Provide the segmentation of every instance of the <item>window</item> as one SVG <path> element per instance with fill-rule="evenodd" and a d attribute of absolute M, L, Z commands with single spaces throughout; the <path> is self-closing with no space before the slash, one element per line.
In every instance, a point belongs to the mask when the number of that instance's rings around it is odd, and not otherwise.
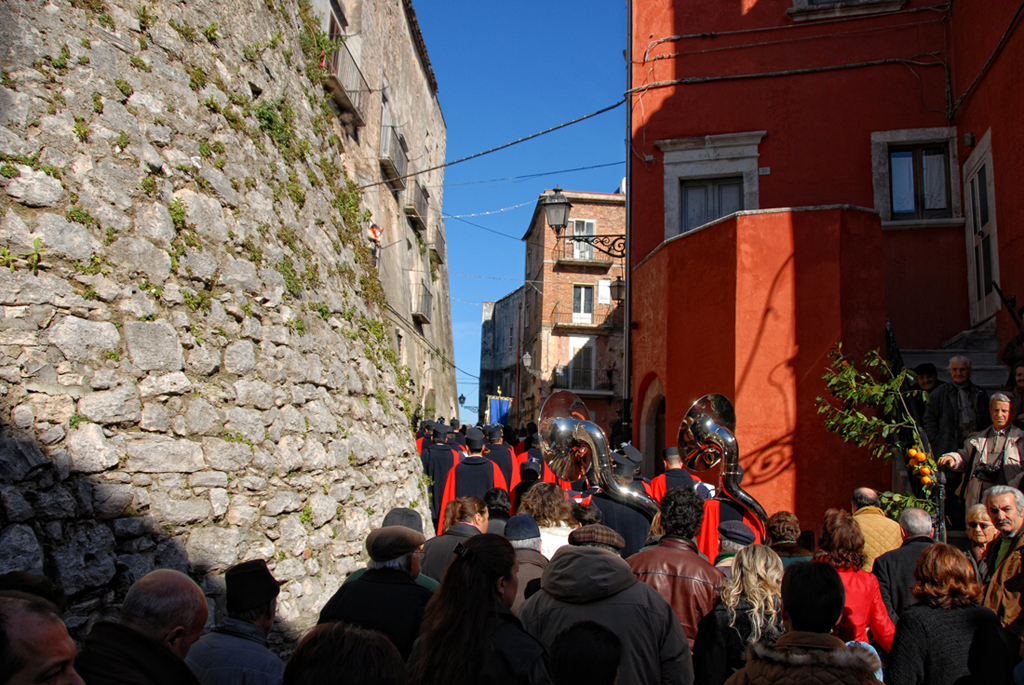
<path fill-rule="evenodd" d="M 889 146 L 889 156 L 892 218 L 896 220 L 905 219 L 941 218 L 951 217 L 947 143 L 906 146 Z"/>
<path fill-rule="evenodd" d="M 590 261 L 594 260 L 594 249 L 593 245 L 583 242 L 579 242 L 573 241 L 573 259 Z M 592 236 L 596 235 L 594 221 L 580 220 L 572 220 L 572 235 L 585 236 Z"/>
<path fill-rule="evenodd" d="M 957 133 L 954 127 L 932 128 L 876 132 L 871 134 L 871 149 L 875 206 L 881 218 L 883 229 L 891 230 L 922 227 L 963 225 L 956 140 Z"/>
<path fill-rule="evenodd" d="M 767 131 L 748 132 L 656 141 L 656 146 L 663 152 L 665 208 L 664 240 L 668 239 L 739 209 L 754 210 L 759 209 L 759 144 Z"/>
<path fill-rule="evenodd" d="M 883 14 L 900 10 L 907 0 L 793 0 L 793 6 L 786 11 L 792 20 L 798 22 L 812 20 L 826 20 L 840 17 Z"/>
<path fill-rule="evenodd" d="M 589 324 L 593 322 L 594 300 L 594 290 L 593 286 L 585 285 L 575 285 L 573 288 L 573 316 L 572 321 L 576 324 Z"/>
<path fill-rule="evenodd" d="M 589 344 L 578 349 L 573 357 L 570 370 L 570 385 L 572 389 L 593 389 L 593 367 L 594 363 L 593 346 Z"/>
<path fill-rule="evenodd" d="M 679 232 L 684 233 L 729 214 L 743 209 L 743 176 L 714 179 L 684 180 L 681 184 L 681 218 L 682 224 Z"/>

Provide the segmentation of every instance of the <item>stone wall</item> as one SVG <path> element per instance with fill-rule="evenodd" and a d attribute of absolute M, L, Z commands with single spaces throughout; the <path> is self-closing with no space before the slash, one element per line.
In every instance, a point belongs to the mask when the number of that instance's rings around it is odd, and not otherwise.
<path fill-rule="evenodd" d="M 318 82 L 316 23 L 294 2 L 235 0 L 140 5 L 124 0 L 0 2 L 0 307 L 0 551 L 0 569 L 41 571 L 61 585 L 71 600 L 67 623 L 75 636 L 113 609 L 132 581 L 157 566 L 192 572 L 217 607 L 223 606 L 220 571 L 242 559 L 267 558 L 282 587 L 276 642 L 285 641 L 315 622 L 319 609 L 348 573 L 363 564 L 363 537 L 393 505 L 428 509 L 407 416 L 408 371 L 398 366 L 381 312 L 383 297 L 359 224 L 359 193 L 346 179 L 345 137 Z"/>

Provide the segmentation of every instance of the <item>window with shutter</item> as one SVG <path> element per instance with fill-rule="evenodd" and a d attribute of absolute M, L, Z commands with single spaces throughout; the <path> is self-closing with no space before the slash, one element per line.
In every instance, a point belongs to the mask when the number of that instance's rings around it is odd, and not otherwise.
<path fill-rule="evenodd" d="M 589 324 L 593 322 L 594 300 L 594 290 L 593 286 L 585 285 L 575 285 L 573 288 L 573 323 Z"/>
<path fill-rule="evenodd" d="M 743 176 L 707 179 L 686 179 L 681 182 L 682 227 L 679 232 L 684 233 L 743 209 Z"/>
<path fill-rule="evenodd" d="M 594 249 L 593 245 L 583 242 L 574 242 L 573 253 L 573 258 L 580 260 L 594 260 Z M 592 236 L 596 235 L 595 226 L 595 221 L 579 220 L 573 220 L 573 235 L 588 236 Z"/>

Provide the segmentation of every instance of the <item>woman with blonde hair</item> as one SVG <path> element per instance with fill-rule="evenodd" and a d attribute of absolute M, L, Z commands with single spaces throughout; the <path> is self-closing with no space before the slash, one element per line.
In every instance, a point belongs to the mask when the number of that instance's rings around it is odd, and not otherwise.
<path fill-rule="evenodd" d="M 991 574 L 987 552 L 991 543 L 999 538 L 999 531 L 995 528 L 987 508 L 984 504 L 979 503 L 971 507 L 967 512 L 966 517 L 969 543 L 965 553 L 975 572 L 977 581 L 984 584 L 989 581 Z"/>
<path fill-rule="evenodd" d="M 524 494 L 517 512 L 519 514 L 531 514 L 540 528 L 542 544 L 541 553 L 549 560 L 560 547 L 568 545 L 568 536 L 576 526 L 571 502 L 567 499 L 565 491 L 551 483 L 537 483 Z"/>
<path fill-rule="evenodd" d="M 695 682 L 699 685 L 722 685 L 731 675 L 745 666 L 747 647 L 754 642 L 772 645 L 783 633 L 781 591 L 783 564 L 779 556 L 766 545 L 755 544 L 744 547 L 735 556 L 731 576 L 726 583 L 716 607 L 700 621 L 693 647 L 693 659 Z"/>

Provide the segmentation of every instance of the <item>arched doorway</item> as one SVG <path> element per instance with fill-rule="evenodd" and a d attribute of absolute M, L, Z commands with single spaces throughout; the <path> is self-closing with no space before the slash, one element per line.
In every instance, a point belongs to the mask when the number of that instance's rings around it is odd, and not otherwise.
<path fill-rule="evenodd" d="M 666 405 L 664 393 L 664 387 L 660 378 L 655 377 L 647 386 L 641 407 L 638 435 L 639 441 L 638 447 L 644 456 L 642 474 L 648 478 L 652 478 L 658 473 L 661 466 L 661 451 L 665 445 L 665 423 Z"/>

